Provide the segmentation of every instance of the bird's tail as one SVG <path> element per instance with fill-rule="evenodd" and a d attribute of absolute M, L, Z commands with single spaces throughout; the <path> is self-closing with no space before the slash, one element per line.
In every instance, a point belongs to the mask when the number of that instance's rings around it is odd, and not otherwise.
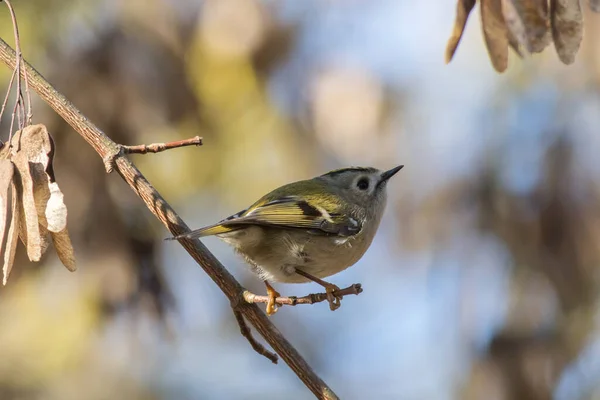
<path fill-rule="evenodd" d="M 166 240 L 191 239 L 194 239 L 209 236 L 216 235 L 233 231 L 240 228 L 235 228 L 219 223 L 205 227 L 183 234 L 165 239 Z"/>

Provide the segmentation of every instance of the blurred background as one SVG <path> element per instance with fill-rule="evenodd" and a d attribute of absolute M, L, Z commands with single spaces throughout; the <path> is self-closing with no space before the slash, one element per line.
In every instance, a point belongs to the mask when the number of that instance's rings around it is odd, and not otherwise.
<path fill-rule="evenodd" d="M 42 2 L 15 1 L 25 58 L 116 142 L 132 145 L 204 136 L 204 146 L 133 157 L 134 162 L 193 229 L 235 213 L 278 185 L 349 165 L 406 166 L 389 185 L 390 197 L 384 221 L 371 248 L 356 266 L 329 279 L 341 287 L 360 281 L 365 293 L 345 298 L 342 307 L 333 314 L 325 304 L 283 309 L 271 319 L 342 399 L 600 399 L 600 322 L 598 304 L 600 249 L 600 48 L 592 43 L 600 33 L 600 16 L 586 12 L 584 40 L 575 65 L 561 65 L 553 49 L 521 61 L 513 56 L 506 74 L 495 73 L 486 55 L 477 15 L 472 17 L 452 65 L 443 64 L 445 44 L 454 24 L 454 1 L 346 0 L 187 0 L 71 1 L 49 0 Z M 86 143 L 36 97 L 33 123 L 45 123 L 57 142 L 55 170 L 69 209 L 69 224 L 80 270 L 69 274 L 50 251 L 41 264 L 31 264 L 21 247 L 8 285 L 0 290 L 0 399 L 309 399 L 313 397 L 283 362 L 276 366 L 254 352 L 240 334 L 226 298 L 178 244 L 161 240 L 169 235 L 117 175 L 106 175 L 101 161 Z M 247 288 L 261 294 L 265 288 L 223 242 L 210 237 L 204 242 Z M 320 291 L 315 284 L 287 285 L 275 286 L 285 296 Z M 9 12 L 0 9 L 0 37 L 13 44 Z M 0 92 L 4 94 L 11 71 L 1 67 Z M 5 140 L 9 117 L 0 125 Z"/>

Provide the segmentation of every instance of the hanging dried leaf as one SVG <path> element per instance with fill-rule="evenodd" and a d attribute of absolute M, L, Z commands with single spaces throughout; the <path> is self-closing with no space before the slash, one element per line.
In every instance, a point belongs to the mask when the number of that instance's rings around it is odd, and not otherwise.
<path fill-rule="evenodd" d="M 522 57 L 521 46 L 524 46 L 527 41 L 527 36 L 523 22 L 518 13 L 512 0 L 502 0 L 502 10 L 505 23 L 507 27 L 507 35 L 509 44 L 518 55 Z"/>
<path fill-rule="evenodd" d="M 446 54 L 445 59 L 447 64 L 451 61 L 457 48 L 462 36 L 470 13 L 474 6 L 475 6 L 476 0 L 457 0 L 457 8 L 455 22 L 451 36 L 448 41 L 446 49 Z"/>
<path fill-rule="evenodd" d="M 507 29 L 502 12 L 502 7 L 501 0 L 480 0 L 482 27 L 485 41 L 489 56 L 496 71 L 501 72 L 506 70 L 508 62 L 508 40 Z"/>
<path fill-rule="evenodd" d="M 520 43 L 512 33 L 509 29 L 507 32 L 508 40 L 509 45 L 517 55 L 521 58 L 525 57 L 524 56 Z"/>
<path fill-rule="evenodd" d="M 527 42 L 527 35 L 525 27 L 524 22 L 518 12 L 513 0 L 502 0 L 502 9 L 503 15 L 507 28 L 509 35 L 511 35 L 517 40 L 520 45 L 525 45 Z"/>
<path fill-rule="evenodd" d="M 15 215 L 18 234 L 27 249 L 28 256 L 31 261 L 38 261 L 48 248 L 51 234 L 59 257 L 65 266 L 70 270 L 75 270 L 75 261 L 71 244 L 66 227 L 67 221 L 67 209 L 64 202 L 64 197 L 58 185 L 55 181 L 52 163 L 54 151 L 53 142 L 44 125 L 35 125 L 27 127 L 16 133 L 11 142 L 10 154 L 6 148 L 0 151 L 0 157 L 10 157 L 13 161 L 16 168 L 15 193 L 18 199 Z"/>
<path fill-rule="evenodd" d="M 65 267 L 70 271 L 76 271 L 76 265 L 74 252 L 66 226 L 65 229 L 61 231 L 56 233 L 52 231 L 50 234 L 52 238 L 55 249 L 59 258 Z"/>
<path fill-rule="evenodd" d="M 589 0 L 590 7 L 592 11 L 596 12 L 600 12 L 600 0 Z"/>
<path fill-rule="evenodd" d="M 9 215 L 8 211 L 9 207 L 9 190 L 14 174 L 14 168 L 12 162 L 8 160 L 0 160 L 0 254 L 4 251 L 5 245 L 5 237 L 9 224 Z"/>
<path fill-rule="evenodd" d="M 47 153 L 48 157 L 47 161 L 42 160 L 32 175 L 34 179 L 36 208 L 41 229 L 46 229 L 52 238 L 57 255 L 63 264 L 69 271 L 76 271 L 74 252 L 67 229 L 67 210 L 64 200 L 64 196 L 58 185 L 54 180 L 54 176 L 52 164 L 53 160 L 53 150 Z M 48 136 L 51 149 L 53 147 L 53 143 L 49 135 Z M 44 169 L 40 168 L 44 165 Z"/>
<path fill-rule="evenodd" d="M 530 36 L 532 52 L 541 53 L 552 41 L 550 14 L 548 3 L 548 0 L 536 0 L 539 20 L 538 25 L 531 24 L 532 30 L 528 35 Z M 537 28 L 533 27 L 537 25 Z M 535 40 L 531 39 L 535 37 Z"/>
<path fill-rule="evenodd" d="M 12 146 L 12 160 L 18 172 L 18 181 L 17 190 L 20 195 L 22 215 L 20 215 L 21 221 L 19 235 L 26 246 L 28 256 L 31 261 L 39 261 L 47 249 L 49 244 L 48 232 L 45 226 L 41 225 L 38 216 L 42 210 L 36 209 L 35 192 L 39 190 L 39 185 L 34 184 L 34 180 L 39 182 L 40 176 L 44 176 L 49 160 L 49 155 L 52 149 L 48 133 L 43 125 L 33 125 L 25 128 L 15 134 L 11 142 Z"/>
<path fill-rule="evenodd" d="M 561 61 L 566 64 L 570 64 L 574 62 L 576 53 L 578 52 L 581 43 L 583 32 L 583 16 L 579 0 L 551 0 L 551 12 L 552 34 L 556 50 Z"/>
<path fill-rule="evenodd" d="M 29 162 L 19 164 L 18 170 L 19 181 L 18 191 L 20 195 L 21 224 L 19 235 L 26 246 L 28 258 L 35 262 L 39 261 L 47 249 L 48 245 L 47 236 L 47 230 L 40 227 L 37 211 L 35 206 L 33 180 L 29 171 Z"/>
<path fill-rule="evenodd" d="M 503 9 L 508 28 L 525 48 L 531 53 L 537 53 L 541 52 L 547 47 L 551 40 L 550 29 L 550 20 L 547 0 L 503 0 Z"/>
<path fill-rule="evenodd" d="M 8 233 L 5 246 L 3 273 L 3 285 L 6 285 L 8 277 L 11 271 L 14 261 L 14 259 L 18 242 L 18 238 L 20 219 L 20 210 L 19 203 L 20 199 L 18 197 L 14 181 L 12 184 L 12 196 L 11 206 L 12 214 Z"/>
<path fill-rule="evenodd" d="M 23 197 L 20 179 L 17 179 L 13 181 L 15 182 L 14 192 L 19 200 L 17 204 L 18 209 L 19 223 L 19 228 L 18 235 L 21 241 L 27 249 L 28 244 L 27 241 L 27 234 L 26 227 L 25 214 L 23 206 L 22 197 Z"/>

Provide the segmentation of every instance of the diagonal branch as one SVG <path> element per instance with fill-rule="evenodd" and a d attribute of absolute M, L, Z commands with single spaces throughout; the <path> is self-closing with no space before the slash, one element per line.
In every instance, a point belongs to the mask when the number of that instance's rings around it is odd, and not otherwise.
<path fill-rule="evenodd" d="M 119 174 L 144 202 L 148 208 L 168 229 L 174 236 L 190 232 L 189 228 L 125 155 L 121 147 L 100 130 L 91 122 L 69 101 L 48 82 L 28 63 L 24 62 L 21 72 L 27 74 L 31 88 L 59 114 L 98 154 L 104 160 L 109 160 Z M 204 245 L 198 240 L 181 239 L 179 242 L 225 294 L 232 304 L 239 304 L 234 308 L 257 330 L 318 399 L 338 399 L 337 396 L 311 368 L 298 352 L 287 340 L 256 305 L 246 303 L 243 298 L 244 289 Z M 16 59 L 14 50 L 0 38 L 0 59 L 10 68 L 15 68 Z"/>

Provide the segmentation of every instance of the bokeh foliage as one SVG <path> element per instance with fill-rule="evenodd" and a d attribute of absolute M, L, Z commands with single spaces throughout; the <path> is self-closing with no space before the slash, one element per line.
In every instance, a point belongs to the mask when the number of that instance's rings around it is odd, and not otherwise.
<path fill-rule="evenodd" d="M 318 307 L 285 309 L 276 322 L 344 398 L 387 398 L 548 399 L 553 393 L 560 398 L 592 398 L 598 375 L 592 367 L 571 379 L 569 373 L 597 337 L 598 198 L 597 125 L 599 53 L 589 39 L 598 33 L 595 24 L 587 24 L 578 61 L 567 69 L 546 53 L 520 61 L 515 58 L 503 76 L 491 75 L 489 65 L 477 62 L 484 57 L 480 35 L 466 32 L 454 65 L 442 66 L 443 42 L 451 26 L 450 13 L 440 10 L 447 26 L 399 46 L 381 16 L 401 2 L 308 2 L 304 5 L 247 0 L 91 2 L 83 1 L 15 2 L 25 57 L 109 136 L 121 144 L 161 142 L 203 135 L 205 146 L 134 157 L 139 168 L 194 227 L 238 211 L 271 188 L 342 165 L 367 164 L 383 167 L 403 163 L 407 165 L 391 194 L 386 220 L 370 253 L 353 270 L 335 277 L 334 282 L 361 281 L 366 292 L 334 313 Z M 9 285 L 0 291 L 0 355 L 0 398 L 9 399 L 308 398 L 305 390 L 284 367 L 265 366 L 240 337 L 224 300 L 195 266 L 162 239 L 167 235 L 118 177 L 106 175 L 101 161 L 70 128 L 38 100 L 34 121 L 45 123 L 57 142 L 56 169 L 69 211 L 69 225 L 80 267 L 75 275 L 62 270 L 51 255 L 34 267 L 21 252 Z M 261 286 L 220 243 L 207 242 L 251 290 Z M 367 43 L 357 58 L 349 49 L 361 47 L 363 26 L 376 28 L 378 40 Z M 0 12 L 0 36 L 8 41 L 12 34 L 7 13 Z M 416 17 L 390 13 L 400 30 Z M 310 287 L 287 285 L 282 289 L 299 295 Z M 0 82 L 7 82 L 11 72 L 0 68 Z M 400 69 L 413 62 L 420 70 Z M 598 22 L 588 10 L 585 21 Z M 426 58 L 433 52 L 439 65 Z"/>

